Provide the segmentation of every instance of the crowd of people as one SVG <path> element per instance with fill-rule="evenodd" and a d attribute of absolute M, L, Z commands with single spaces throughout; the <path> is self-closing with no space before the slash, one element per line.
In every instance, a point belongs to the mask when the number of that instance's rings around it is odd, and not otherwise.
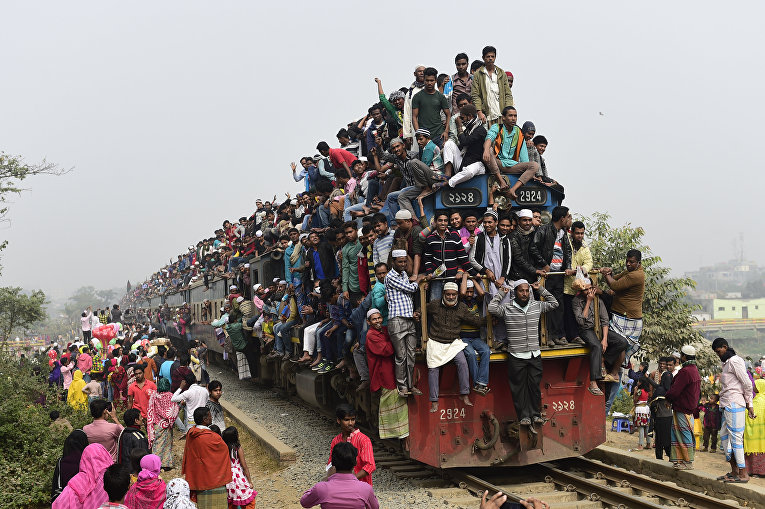
<path fill-rule="evenodd" d="M 647 361 L 641 362 L 638 370 L 629 369 L 630 388 L 634 405 L 633 423 L 638 434 L 638 449 L 655 449 L 655 457 L 661 460 L 666 455 L 677 469 L 692 469 L 696 450 L 715 453 L 719 445 L 731 467 L 731 471 L 717 479 L 725 482 L 746 483 L 751 475 L 765 476 L 765 385 L 760 362 L 756 365 L 740 357 L 724 338 L 716 338 L 711 346 L 722 362 L 722 373 L 711 375 L 705 386 L 696 366 L 696 348 L 690 345 L 683 346 L 680 351 L 659 358 L 657 368 L 651 372 Z"/>
<path fill-rule="evenodd" d="M 217 380 L 209 380 L 205 367 L 207 353 L 205 344 L 190 343 L 178 353 L 157 330 L 131 324 L 125 326 L 125 333 L 106 344 L 95 338 L 72 343 L 60 357 L 57 348 L 50 349 L 49 355 L 52 368 L 49 383 L 63 388 L 62 398 L 75 408 L 88 408 L 93 420 L 80 430 L 73 430 L 65 442 L 62 457 L 57 463 L 52 482 L 52 503 L 54 508 L 125 507 L 131 509 L 192 507 L 191 501 L 209 500 L 215 503 L 209 507 L 241 506 L 253 508 L 256 495 L 235 426 L 227 426 L 220 400 L 223 385 Z M 184 479 L 178 478 L 166 483 L 160 478 L 161 471 L 177 468 L 173 458 L 173 429 L 180 433 L 185 445 L 181 469 Z M 56 411 L 50 415 L 54 426 L 72 427 Z"/>

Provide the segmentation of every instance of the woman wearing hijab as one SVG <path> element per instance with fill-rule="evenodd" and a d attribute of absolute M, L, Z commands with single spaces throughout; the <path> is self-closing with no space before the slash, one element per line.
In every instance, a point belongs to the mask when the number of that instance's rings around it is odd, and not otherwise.
<path fill-rule="evenodd" d="M 172 428 L 179 411 L 178 405 L 171 401 L 173 394 L 170 390 L 170 382 L 165 378 L 158 378 L 157 389 L 150 397 L 147 412 L 147 436 L 151 449 L 161 460 L 164 469 L 171 469 L 173 465 L 172 446 Z"/>
<path fill-rule="evenodd" d="M 108 501 L 108 496 L 104 488 L 103 477 L 105 470 L 114 463 L 110 454 L 101 444 L 94 443 L 87 446 L 82 453 L 78 473 L 72 477 L 61 493 L 52 504 L 52 509 L 94 509 Z"/>
<path fill-rule="evenodd" d="M 164 504 L 164 509 L 196 509 L 197 507 L 190 499 L 190 489 L 188 484 L 183 478 L 174 478 L 167 483 L 166 494 L 166 500 Z"/>
<path fill-rule="evenodd" d="M 138 475 L 136 483 L 129 488 L 124 500 L 124 505 L 131 509 L 161 509 L 166 499 L 166 486 L 164 481 L 158 477 L 162 466 L 162 463 L 158 455 L 153 454 L 148 454 L 142 458 L 140 462 L 141 470 Z"/>
<path fill-rule="evenodd" d="M 748 475 L 765 476 L 765 379 L 759 379 L 755 380 L 755 385 L 756 393 L 752 401 L 752 405 L 754 409 L 755 419 L 751 419 L 747 414 L 746 418 L 744 436 L 744 449 L 746 466 Z"/>
<path fill-rule="evenodd" d="M 52 485 L 51 504 L 59 496 L 71 478 L 75 476 L 79 471 L 80 462 L 83 451 L 89 444 L 86 433 L 79 429 L 71 432 L 67 437 L 64 443 L 62 456 L 58 461 L 54 470 Z"/>
<path fill-rule="evenodd" d="M 86 394 L 82 390 L 86 384 L 83 378 L 83 373 L 78 370 L 73 373 L 73 379 L 68 390 L 67 402 L 73 409 L 85 409 L 88 403 L 88 399 Z"/>

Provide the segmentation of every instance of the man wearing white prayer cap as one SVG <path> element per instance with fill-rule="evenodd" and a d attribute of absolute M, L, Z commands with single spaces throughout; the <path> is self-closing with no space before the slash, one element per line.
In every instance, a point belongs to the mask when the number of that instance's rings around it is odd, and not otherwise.
<path fill-rule="evenodd" d="M 428 340 L 426 344 L 426 359 L 428 371 L 429 398 L 431 402 L 431 412 L 436 412 L 438 408 L 440 367 L 453 360 L 457 367 L 458 382 L 461 402 L 467 406 L 472 406 L 468 396 L 470 389 L 468 364 L 463 351 L 467 345 L 460 337 L 462 324 L 481 327 L 482 321 L 480 316 L 469 311 L 465 303 L 459 301 L 458 285 L 451 281 L 444 284 L 441 301 L 430 301 L 427 306 L 428 318 Z"/>
<path fill-rule="evenodd" d="M 533 218 L 531 210 L 527 209 L 523 209 L 517 212 L 518 220 L 518 226 L 510 237 L 510 247 L 512 260 L 510 270 L 510 280 L 524 279 L 534 281 L 544 272 L 536 269 L 535 260 L 539 257 L 534 244 L 534 236 L 535 230 L 532 224 Z"/>
<path fill-rule="evenodd" d="M 529 285 L 528 281 L 522 279 L 515 282 L 514 289 L 514 298 L 512 302 L 501 304 L 506 292 L 504 288 L 500 289 L 488 305 L 489 314 L 504 320 L 508 342 L 507 346 L 509 382 L 517 418 L 522 426 L 527 427 L 531 433 L 537 433 L 535 426 L 545 424 L 540 411 L 541 397 L 540 385 L 542 377 L 542 365 L 538 327 L 541 314 L 557 308 L 559 303 L 551 293 L 537 283 Z M 532 285 L 539 292 L 544 301 L 532 300 L 530 294 Z"/>
<path fill-rule="evenodd" d="M 388 328 L 395 355 L 395 373 L 397 389 L 402 398 L 423 393 L 413 385 L 414 376 L 415 352 L 417 342 L 413 301 L 413 296 L 418 290 L 418 282 L 422 279 L 422 275 L 414 282 L 409 282 L 409 276 L 406 272 L 407 254 L 405 250 L 397 249 L 392 251 L 391 256 L 393 260 L 392 266 L 385 277 L 385 295 L 388 305 Z"/>

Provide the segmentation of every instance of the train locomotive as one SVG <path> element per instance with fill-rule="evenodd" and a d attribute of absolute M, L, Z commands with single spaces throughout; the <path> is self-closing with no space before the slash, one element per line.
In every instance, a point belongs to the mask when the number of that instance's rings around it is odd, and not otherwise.
<path fill-rule="evenodd" d="M 589 373 L 588 348 L 577 345 L 548 348 L 543 317 L 540 332 L 543 364 L 542 395 L 542 412 L 545 422 L 533 434 L 518 425 L 509 385 L 507 354 L 492 349 L 490 364 L 490 392 L 484 396 L 473 396 L 473 407 L 464 405 L 459 396 L 456 369 L 452 362 L 443 367 L 440 382 L 439 410 L 431 413 L 428 398 L 428 378 L 424 355 L 418 353 L 415 374 L 419 387 L 425 395 L 408 399 L 409 435 L 402 449 L 413 459 L 438 468 L 497 466 L 520 466 L 585 454 L 605 441 L 605 402 L 603 396 L 596 396 L 588 391 Z M 354 405 L 358 410 L 360 419 L 376 429 L 377 407 L 374 393 L 355 391 L 357 384 L 338 371 L 320 374 L 291 362 L 260 356 L 261 374 L 259 382 L 296 397 L 326 413 L 332 413 L 337 405 L 344 402 Z M 191 330 L 193 338 L 205 340 L 211 352 L 221 361 L 223 351 L 211 326 L 198 323 L 202 314 L 203 301 L 210 300 L 214 319 L 219 317 L 230 281 L 220 278 L 210 282 L 207 292 L 201 281 L 193 283 L 189 289 L 138 302 L 136 306 L 154 312 L 164 303 L 174 307 L 189 302 L 195 322 Z M 430 217 L 438 209 L 474 210 L 480 213 L 489 206 L 490 177 L 479 175 L 453 188 L 443 187 L 425 200 L 426 215 Z M 564 200 L 560 190 L 532 181 L 522 187 L 516 201 L 505 204 L 513 209 L 534 208 L 546 215 Z M 250 280 L 252 284 L 269 282 L 276 277 L 283 278 L 284 264 L 277 252 L 250 259 Z M 292 334 L 293 347 L 300 348 L 303 328 L 296 325 Z M 485 339 L 491 347 L 493 339 L 491 320 L 486 320 Z M 427 313 L 423 313 L 420 330 L 428 331 Z M 426 301 L 425 288 L 421 287 L 419 298 L 423 305 Z M 510 176 L 511 186 L 516 177 Z"/>

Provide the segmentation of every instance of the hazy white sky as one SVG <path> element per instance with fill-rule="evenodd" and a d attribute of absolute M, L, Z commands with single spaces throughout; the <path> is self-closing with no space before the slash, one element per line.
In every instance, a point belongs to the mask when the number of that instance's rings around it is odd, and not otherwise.
<path fill-rule="evenodd" d="M 75 171 L 61 178 L 43 177 L 26 182 L 32 190 L 13 201 L 9 224 L 0 234 L 11 242 L 2 258 L 2 285 L 20 285 L 63 296 L 80 286 L 112 287 L 143 279 L 195 241 L 209 235 L 223 220 L 251 213 L 256 199 L 301 190 L 291 179 L 288 163 L 315 152 L 316 142 L 324 139 L 334 146 L 336 129 L 363 114 L 376 99 L 374 77 L 380 77 L 387 92 L 411 82 L 414 66 L 421 63 L 452 74 L 454 54 L 465 51 L 473 61 L 486 43 L 498 47 L 497 65 L 515 74 L 514 92 L 520 122 L 531 119 L 550 142 L 546 156 L 551 175 L 567 186 L 567 204 L 575 212 L 609 211 L 616 225 L 628 221 L 646 228 L 648 244 L 678 273 L 733 256 L 733 240 L 744 231 L 746 256 L 754 259 L 765 247 L 754 211 L 760 208 L 764 156 L 758 146 L 763 134 L 755 102 L 763 85 L 763 3 L 751 1 L 723 7 L 719 2 L 436 2 L 202 2 L 198 1 L 128 2 L 4 2 L 0 3 L 3 26 L 0 37 L 2 115 L 0 149 L 35 162 L 45 157 Z"/>

